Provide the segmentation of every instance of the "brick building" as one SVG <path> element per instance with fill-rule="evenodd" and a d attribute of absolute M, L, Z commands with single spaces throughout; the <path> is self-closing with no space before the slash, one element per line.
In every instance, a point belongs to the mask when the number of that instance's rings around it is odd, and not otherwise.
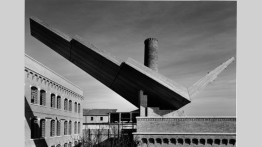
<path fill-rule="evenodd" d="M 67 80 L 29 56 L 25 54 L 25 67 L 24 74 L 25 82 L 24 87 L 25 109 L 25 146 L 29 147 L 67 147 L 80 145 L 79 144 L 81 138 L 82 130 L 82 119 L 83 115 L 81 106 L 84 98 L 83 95 L 83 91 L 73 84 Z"/>
<path fill-rule="evenodd" d="M 139 145 L 141 147 L 150 146 L 173 147 L 179 146 L 179 147 L 183 146 L 212 147 L 210 146 L 219 147 L 231 147 L 236 146 L 236 117 L 188 117 L 184 116 L 182 117 L 137 117 L 137 130 L 134 134 L 134 139 L 141 141 Z"/>
<path fill-rule="evenodd" d="M 210 83 L 214 81 L 221 72 L 225 69 L 234 61 L 234 56 L 213 70 L 189 87 L 186 87 L 166 77 L 158 72 L 158 40 L 155 38 L 149 38 L 145 40 L 145 54 L 144 65 L 133 59 L 129 58 L 125 61 L 119 59 L 104 51 L 97 48 L 93 45 L 85 42 L 80 37 L 71 37 L 60 33 L 51 28 L 38 19 L 30 19 L 31 35 L 64 57 L 99 81 L 106 86 L 124 98 L 135 106 L 139 108 L 139 117 L 136 117 L 136 132 L 133 132 L 134 141 L 141 142 L 140 146 L 161 146 L 165 147 L 178 146 L 198 146 L 202 147 L 211 146 L 236 146 L 236 117 L 182 117 L 180 109 L 191 102 L 191 98 L 200 92 Z M 123 119 L 132 120 L 133 115 L 114 114 L 114 118 L 110 114 L 110 119 L 119 126 Z M 121 128 L 118 126 L 118 136 Z M 107 132 L 109 137 L 110 132 Z"/>

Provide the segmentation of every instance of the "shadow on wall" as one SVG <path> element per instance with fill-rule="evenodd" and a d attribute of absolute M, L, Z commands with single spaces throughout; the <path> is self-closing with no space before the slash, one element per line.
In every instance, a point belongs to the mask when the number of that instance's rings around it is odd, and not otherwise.
<path fill-rule="evenodd" d="M 31 140 L 32 138 L 34 142 L 36 147 L 48 147 L 47 143 L 45 139 L 46 138 L 41 138 L 41 132 L 42 134 L 39 124 L 34 122 L 35 121 L 37 121 L 36 116 L 34 116 L 33 111 L 32 111 L 28 102 L 25 96 L 25 117 L 27 122 L 30 129 L 31 135 Z"/>

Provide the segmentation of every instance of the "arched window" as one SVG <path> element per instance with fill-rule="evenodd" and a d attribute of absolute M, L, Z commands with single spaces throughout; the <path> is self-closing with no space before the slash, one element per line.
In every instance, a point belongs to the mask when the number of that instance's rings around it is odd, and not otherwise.
<path fill-rule="evenodd" d="M 78 134 L 80 134 L 80 122 L 78 122 Z"/>
<path fill-rule="evenodd" d="M 45 135 L 45 119 L 41 119 L 40 122 L 40 132 L 41 130 L 40 134 L 42 138 L 43 137 L 44 139 Z"/>
<path fill-rule="evenodd" d="M 66 98 L 64 101 L 64 110 L 68 110 L 68 100 Z"/>
<path fill-rule="evenodd" d="M 147 144 L 147 139 L 146 138 L 142 138 L 142 143 Z"/>
<path fill-rule="evenodd" d="M 78 103 L 78 113 L 80 113 L 80 103 Z"/>
<path fill-rule="evenodd" d="M 149 138 L 149 143 L 155 144 L 154 143 L 154 139 L 153 138 Z"/>
<path fill-rule="evenodd" d="M 64 135 L 67 135 L 68 125 L 67 121 L 65 121 L 64 124 Z"/>
<path fill-rule="evenodd" d="M 161 144 L 162 144 L 162 140 L 159 138 L 157 138 L 156 141 L 156 143 Z"/>
<path fill-rule="evenodd" d="M 227 139 L 223 139 L 222 141 L 222 145 L 223 144 L 227 145 L 228 144 L 228 140 Z"/>
<path fill-rule="evenodd" d="M 40 90 L 40 105 L 41 105 L 45 106 L 46 104 L 46 94 L 45 90 Z"/>
<path fill-rule="evenodd" d="M 191 140 L 188 138 L 186 138 L 185 141 L 185 143 L 190 145 L 191 144 Z"/>
<path fill-rule="evenodd" d="M 170 140 L 172 144 L 176 144 L 176 139 L 175 138 L 171 138 Z"/>
<path fill-rule="evenodd" d="M 211 139 L 207 139 L 207 144 L 213 145 L 211 144 L 213 144 L 213 140 Z"/>
<path fill-rule="evenodd" d="M 38 123 L 36 118 L 32 118 L 31 121 L 31 139 L 33 139 L 37 138 L 38 128 Z"/>
<path fill-rule="evenodd" d="M 214 143 L 218 145 L 220 145 L 220 139 L 215 139 Z"/>
<path fill-rule="evenodd" d="M 75 140 L 74 145 L 77 146 L 78 144 L 77 140 L 76 142 Z"/>
<path fill-rule="evenodd" d="M 70 119 L 69 124 L 69 135 L 73 134 L 72 133 L 72 123 Z"/>
<path fill-rule="evenodd" d="M 32 86 L 31 89 L 31 103 L 36 104 L 37 104 L 37 100 L 38 90 L 36 87 Z"/>
<path fill-rule="evenodd" d="M 61 145 L 59 144 L 55 147 L 61 147 Z"/>
<path fill-rule="evenodd" d="M 61 126 L 60 121 L 57 120 L 57 136 L 60 136 L 61 128 L 60 130 Z"/>
<path fill-rule="evenodd" d="M 194 138 L 193 137 L 192 142 L 193 144 L 198 145 L 198 139 Z"/>
<path fill-rule="evenodd" d="M 68 147 L 72 147 L 72 143 L 70 142 L 69 141 Z"/>
<path fill-rule="evenodd" d="M 60 109 L 61 109 L 61 97 L 59 96 L 57 96 L 57 108 Z"/>
<path fill-rule="evenodd" d="M 50 125 L 50 136 L 55 136 L 55 120 L 51 120 Z"/>
<path fill-rule="evenodd" d="M 169 144 L 169 140 L 166 138 L 164 138 L 163 141 L 164 144 Z"/>
<path fill-rule="evenodd" d="M 183 139 L 182 138 L 178 138 L 177 142 L 178 140 L 178 143 L 183 144 Z"/>
<path fill-rule="evenodd" d="M 55 108 L 55 94 L 51 94 L 51 108 Z"/>
<path fill-rule="evenodd" d="M 77 113 L 77 102 L 74 103 L 75 113 Z"/>
<path fill-rule="evenodd" d="M 74 125 L 74 134 L 77 134 L 77 122 L 75 120 Z"/>
<path fill-rule="evenodd" d="M 234 139 L 230 139 L 229 142 L 229 144 L 235 145 L 236 140 Z"/>
<path fill-rule="evenodd" d="M 69 100 L 69 111 L 72 111 L 72 102 L 73 101 Z"/>
<path fill-rule="evenodd" d="M 64 147 L 68 147 L 68 144 L 66 143 L 65 142 Z"/>
<path fill-rule="evenodd" d="M 200 144 L 206 145 L 205 144 L 205 139 L 201 138 L 203 139 L 200 139 Z"/>

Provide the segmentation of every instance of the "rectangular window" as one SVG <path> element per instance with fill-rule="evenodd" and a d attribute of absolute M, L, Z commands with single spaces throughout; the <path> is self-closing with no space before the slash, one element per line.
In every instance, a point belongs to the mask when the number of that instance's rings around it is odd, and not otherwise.
<path fill-rule="evenodd" d="M 57 121 L 57 136 L 60 136 L 60 123 L 61 122 Z"/>
<path fill-rule="evenodd" d="M 93 117 L 91 117 L 91 121 L 93 121 Z"/>
<path fill-rule="evenodd" d="M 78 122 L 78 134 L 80 134 L 80 122 Z"/>
<path fill-rule="evenodd" d="M 100 121 L 103 121 L 103 117 L 100 117 Z"/>
<path fill-rule="evenodd" d="M 60 109 L 61 109 L 61 97 L 59 95 L 57 98 L 57 108 Z"/>
<path fill-rule="evenodd" d="M 72 101 L 70 99 L 69 104 L 69 111 L 72 111 Z"/>
<path fill-rule="evenodd" d="M 71 133 L 72 131 L 72 124 L 70 120 L 69 123 L 69 135 L 73 134 Z"/>
<path fill-rule="evenodd" d="M 55 95 L 53 94 L 51 94 L 51 107 L 54 108 L 55 108 Z"/>
<path fill-rule="evenodd" d="M 37 100 L 38 90 L 36 87 L 31 87 L 31 103 L 37 104 Z"/>
<path fill-rule="evenodd" d="M 41 120 L 40 123 L 41 137 L 45 137 L 45 120 Z"/>
<path fill-rule="evenodd" d="M 55 136 L 55 121 L 53 119 L 51 122 L 50 135 L 51 136 Z"/>
<path fill-rule="evenodd" d="M 77 134 L 77 122 L 74 122 L 74 134 Z"/>
<path fill-rule="evenodd" d="M 38 129 L 37 131 L 38 127 L 38 123 L 36 118 L 32 118 L 34 119 L 31 119 L 31 138 L 33 139 L 37 138 L 37 137 Z"/>
<path fill-rule="evenodd" d="M 76 114 L 77 112 L 77 105 L 76 101 L 74 105 L 75 109 Z"/>
<path fill-rule="evenodd" d="M 67 121 L 65 121 L 64 124 L 64 135 L 67 135 L 67 127 L 68 129 L 67 125 Z"/>
<path fill-rule="evenodd" d="M 46 104 L 46 92 L 43 90 L 41 90 L 40 93 L 40 105 L 41 105 L 45 106 Z"/>
<path fill-rule="evenodd" d="M 67 110 L 68 104 L 67 102 L 69 101 L 66 99 L 64 101 L 64 110 Z"/>

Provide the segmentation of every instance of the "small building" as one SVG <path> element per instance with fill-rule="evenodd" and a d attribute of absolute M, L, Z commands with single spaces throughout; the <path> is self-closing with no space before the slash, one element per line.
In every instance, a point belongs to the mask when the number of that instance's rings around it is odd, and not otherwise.
<path fill-rule="evenodd" d="M 26 54 L 25 56 L 25 63 L 24 78 L 25 82 L 24 87 L 25 115 L 25 146 L 28 147 L 67 147 L 76 146 L 80 145 L 82 130 L 82 121 L 83 115 L 81 107 L 84 99 L 82 90 L 63 77 L 53 71 Z"/>
<path fill-rule="evenodd" d="M 118 124 L 122 126 L 122 125 L 133 124 L 135 125 L 136 123 L 136 117 L 139 116 L 139 110 L 137 110 L 129 112 L 117 112 L 116 113 L 117 109 L 83 109 L 83 125 L 84 129 L 99 129 L 104 128 L 108 129 L 108 126 L 111 125 L 118 125 Z"/>
<path fill-rule="evenodd" d="M 136 117 L 140 115 L 138 110 L 129 112 L 117 112 L 116 113 L 117 109 L 83 109 L 83 119 L 84 117 L 83 126 L 83 136 L 85 140 L 89 140 L 90 141 L 94 144 L 106 145 L 111 144 L 111 146 L 114 141 L 112 140 L 118 139 L 121 137 L 129 135 L 129 139 L 131 134 L 132 137 L 132 131 L 133 133 L 136 129 Z"/>
<path fill-rule="evenodd" d="M 83 113 L 84 125 L 87 124 L 102 124 L 109 123 L 109 113 L 115 112 L 118 110 L 116 109 L 83 109 Z"/>

